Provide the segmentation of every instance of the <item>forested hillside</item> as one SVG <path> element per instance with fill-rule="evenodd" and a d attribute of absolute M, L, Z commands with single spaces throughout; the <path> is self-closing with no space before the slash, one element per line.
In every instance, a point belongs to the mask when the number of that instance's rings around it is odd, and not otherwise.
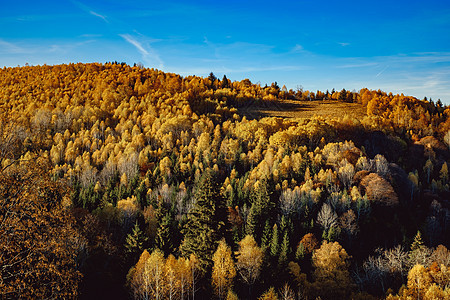
<path fill-rule="evenodd" d="M 357 92 L 288 90 L 275 83 L 265 87 L 246 80 L 232 82 L 227 78 L 183 76 L 119 63 L 8 67 L 0 71 L 0 298 L 165 299 L 411 299 L 448 299 L 450 295 L 450 196 L 448 165 L 450 161 L 450 109 L 441 103 L 366 89 Z M 366 113 L 324 115 L 296 118 L 268 117 L 252 107 L 282 110 L 307 101 L 326 101 L 356 107 Z"/>

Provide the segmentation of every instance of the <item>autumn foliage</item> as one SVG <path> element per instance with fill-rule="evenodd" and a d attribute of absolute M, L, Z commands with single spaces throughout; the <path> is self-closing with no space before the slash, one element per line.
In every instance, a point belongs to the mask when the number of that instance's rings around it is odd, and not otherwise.
<path fill-rule="evenodd" d="M 118 63 L 94 63 L 8 68 L 0 69 L 0 298 L 73 298 L 114 297 L 144 299 L 242 298 L 289 299 L 294 294 L 300 298 L 343 299 L 368 299 L 372 297 L 445 299 L 449 261 L 449 209 L 450 109 L 440 102 L 366 89 L 358 91 L 322 91 L 290 90 L 275 83 L 268 85 L 254 84 L 250 80 L 232 81 L 228 78 L 185 76 Z M 309 116 L 305 118 L 268 117 L 271 111 L 285 111 L 294 103 L 301 104 L 322 101 L 355 107 L 366 113 L 354 115 Z"/>
<path fill-rule="evenodd" d="M 0 292 L 1 298 L 75 298 L 78 293 L 78 285 L 82 275 L 77 269 L 77 256 L 83 246 L 83 237 L 74 229 L 74 221 L 63 204 L 67 195 L 64 190 L 64 184 L 52 181 L 46 171 L 47 167 L 43 161 L 36 162 L 27 162 L 11 165 L 0 174 Z"/>

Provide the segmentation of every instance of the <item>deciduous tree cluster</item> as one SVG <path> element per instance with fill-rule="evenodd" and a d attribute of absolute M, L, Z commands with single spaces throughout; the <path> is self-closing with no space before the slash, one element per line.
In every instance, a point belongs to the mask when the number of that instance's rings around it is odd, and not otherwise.
<path fill-rule="evenodd" d="M 247 80 L 232 81 L 227 78 L 183 76 L 119 63 L 12 67 L 0 69 L 0 294 L 6 298 L 89 298 L 103 296 L 149 299 L 239 298 L 248 299 L 362 298 L 376 297 L 440 299 L 448 294 L 448 282 L 450 221 L 448 162 L 450 158 L 450 109 L 440 102 L 371 90 L 330 92 L 290 91 L 275 84 L 263 86 Z M 277 105 L 287 101 L 331 101 L 359 103 L 368 112 L 364 119 L 342 116 L 295 119 L 244 115 L 252 105 Z"/>

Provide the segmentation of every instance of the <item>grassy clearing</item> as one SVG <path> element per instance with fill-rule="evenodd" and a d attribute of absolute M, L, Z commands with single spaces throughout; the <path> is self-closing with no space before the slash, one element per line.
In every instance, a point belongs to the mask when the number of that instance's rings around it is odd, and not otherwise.
<path fill-rule="evenodd" d="M 239 113 L 246 116 L 249 119 L 257 119 L 263 117 L 301 118 L 310 118 L 314 116 L 333 117 L 342 117 L 347 114 L 348 115 L 360 119 L 366 116 L 366 110 L 361 104 L 355 103 L 348 103 L 331 100 L 304 101 L 294 100 L 282 100 L 278 101 L 251 102 L 239 108 Z"/>

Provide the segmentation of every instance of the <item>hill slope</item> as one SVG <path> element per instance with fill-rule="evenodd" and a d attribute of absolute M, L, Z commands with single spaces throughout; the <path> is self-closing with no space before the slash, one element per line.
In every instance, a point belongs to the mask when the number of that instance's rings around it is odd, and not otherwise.
<path fill-rule="evenodd" d="M 317 116 L 329 118 L 342 117 L 346 115 L 362 120 L 366 115 L 366 107 L 359 103 L 350 103 L 333 100 L 318 100 L 314 101 L 306 100 L 280 100 L 267 102 L 254 102 L 250 101 L 238 109 L 239 113 L 245 116 L 249 119 L 264 117 L 275 117 L 290 118 L 309 119 Z"/>
<path fill-rule="evenodd" d="M 343 298 L 370 297 L 360 290 L 382 298 L 388 286 L 397 291 L 417 265 L 434 266 L 423 270 L 438 285 L 423 287 L 432 292 L 443 292 L 445 282 L 438 281 L 449 261 L 450 215 L 448 165 L 450 161 L 450 109 L 434 103 L 406 96 L 364 89 L 358 92 L 340 91 L 326 92 L 290 91 L 275 84 L 263 87 L 246 80 L 233 82 L 226 78 L 183 76 L 122 64 L 72 64 L 0 69 L 0 182 L 4 182 L 0 199 L 0 218 L 20 209 L 9 204 L 32 203 L 45 210 L 45 201 L 57 206 L 75 239 L 58 243 L 58 251 L 65 254 L 66 264 L 50 264 L 56 275 L 63 272 L 74 274 L 70 292 L 82 298 L 126 296 L 137 298 L 151 292 L 143 282 L 149 265 L 163 266 L 167 276 L 159 283 L 164 297 L 199 286 L 198 298 L 211 298 L 219 289 L 216 284 L 222 280 L 210 281 L 218 264 L 212 259 L 225 255 L 230 267 L 240 259 L 233 255 L 244 244 L 264 257 L 264 263 L 253 273 L 258 275 L 251 287 L 240 271 L 234 280 L 234 291 L 242 298 L 257 298 L 273 284 L 278 292 L 287 281 L 290 288 L 311 298 L 326 298 L 338 292 Z M 21 266 L 8 260 L 22 258 L 22 245 L 33 240 L 9 244 L 19 222 L 36 222 L 23 213 L 17 222 L 0 219 L 0 245 L 0 253 L 9 253 L 0 262 L 0 297 L 15 298 L 22 294 L 33 296 L 33 285 L 1 273 L 5 264 L 16 274 L 22 274 Z M 22 175 L 36 172 L 35 160 L 47 176 L 26 176 L 62 184 L 61 196 L 56 197 L 48 183 L 34 193 L 11 194 L 7 182 L 14 182 L 25 191 L 34 191 L 33 181 L 17 181 Z M 388 261 L 390 251 L 397 251 L 401 270 L 374 264 Z M 187 271 L 198 271 L 198 282 L 186 281 L 183 287 L 175 285 Z M 57 282 L 57 276 L 44 279 L 42 294 L 52 293 L 44 288 Z M 401 296 L 413 295 L 415 290 L 408 285 Z M 360 276 L 350 276 L 350 265 L 355 268 Z M 334 264 L 323 265 L 329 258 Z M 213 256 L 220 244 L 220 253 Z M 388 250 L 375 252 L 378 247 Z"/>

